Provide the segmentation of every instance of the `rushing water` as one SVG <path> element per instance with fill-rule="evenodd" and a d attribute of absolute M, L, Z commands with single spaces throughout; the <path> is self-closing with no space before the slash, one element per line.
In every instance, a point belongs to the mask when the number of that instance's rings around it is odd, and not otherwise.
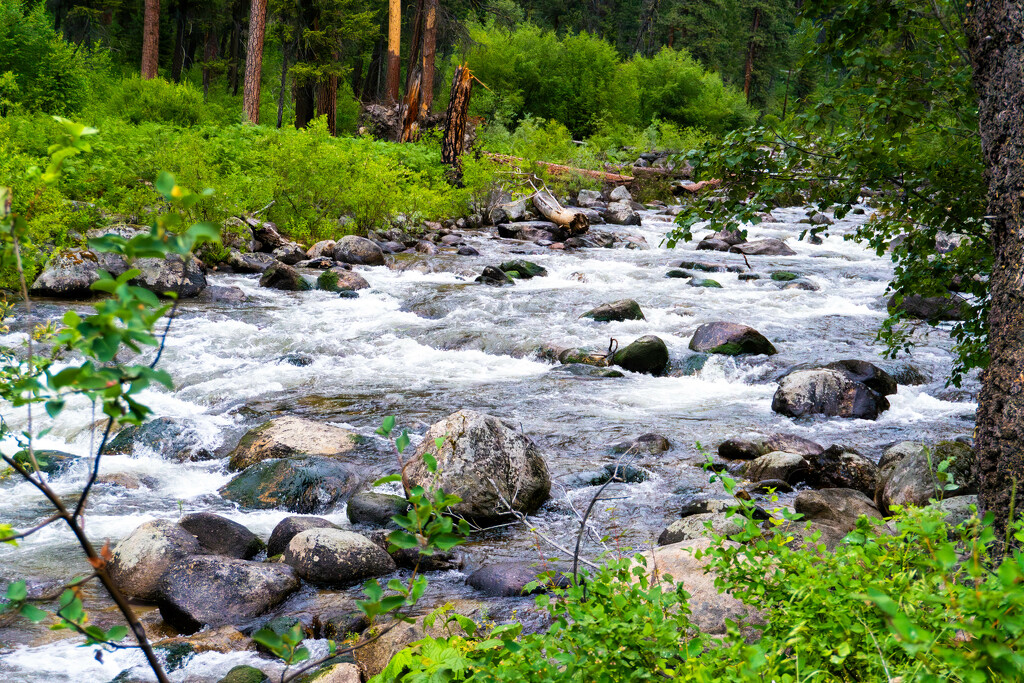
<path fill-rule="evenodd" d="M 637 461 L 653 475 L 646 482 L 621 486 L 595 518 L 596 527 L 635 547 L 649 546 L 678 514 L 678 496 L 710 487 L 696 443 L 712 447 L 728 436 L 786 430 L 828 445 L 840 442 L 876 459 L 886 444 L 909 438 L 930 439 L 969 435 L 973 428 L 975 379 L 959 393 L 943 388 L 950 361 L 948 334 L 938 330 L 923 338 L 910 361 L 930 379 L 924 386 L 902 386 L 878 421 L 831 419 L 791 420 L 770 411 L 775 376 L 792 364 L 854 358 L 880 362 L 882 348 L 873 338 L 884 316 L 883 295 L 893 264 L 842 237 L 866 217 L 853 215 L 837 223 L 820 246 L 797 241 L 803 210 L 776 210 L 777 221 L 750 228 L 750 238 L 781 237 L 799 253 L 792 257 L 748 257 L 762 275 L 778 268 L 798 272 L 820 287 L 818 291 L 782 290 L 770 280 L 740 281 L 734 273 L 712 273 L 723 289 L 690 288 L 684 280 L 664 278 L 669 264 L 683 258 L 743 266 L 740 255 L 657 249 L 670 219 L 647 212 L 640 228 L 616 228 L 646 237 L 650 250 L 602 249 L 559 252 L 472 232 L 466 238 L 481 256 L 417 255 L 421 270 L 360 269 L 372 287 L 353 300 L 322 292 L 289 293 L 259 288 L 256 276 L 214 275 L 210 284 L 239 286 L 249 298 L 244 304 L 183 304 L 160 364 L 176 379 L 176 391 L 148 391 L 142 398 L 158 415 L 180 418 L 192 425 L 208 449 L 224 454 L 247 429 L 274 415 L 295 414 L 356 430 L 371 440 L 363 455 L 369 477 L 393 470 L 393 457 L 373 431 L 389 413 L 416 434 L 449 413 L 465 407 L 495 414 L 518 425 L 542 447 L 555 482 L 552 500 L 536 515 L 536 525 L 551 537 L 569 544 L 578 528 L 574 511 L 586 505 L 596 489 L 571 486 L 571 476 L 615 461 L 611 445 L 652 431 L 667 436 L 672 450 Z M 133 490 L 100 485 L 92 496 L 88 528 L 93 539 L 120 539 L 144 521 L 203 510 L 225 514 L 265 538 L 287 512 L 238 510 L 216 493 L 229 479 L 222 460 L 182 464 L 144 452 L 104 458 L 103 471 L 140 474 L 151 486 Z M 676 365 L 688 355 L 688 341 L 697 325 L 716 319 L 750 324 L 768 337 L 779 350 L 778 356 L 741 359 L 714 357 L 694 376 L 600 378 L 575 375 L 535 356 L 541 344 L 607 349 L 611 337 L 623 345 L 647 333 L 663 338 Z M 106 681 L 141 660 L 135 652 L 107 653 L 102 664 L 73 640 L 45 641 L 34 636 L 0 651 L 0 681 Z M 0 548 L 0 582 L 24 576 L 65 579 L 86 572 L 69 532 L 56 524 L 13 548 Z M 536 558 L 535 539 L 523 530 L 507 528 L 489 532 L 465 548 L 468 571 L 486 561 Z M 65 410 L 41 445 L 87 456 L 96 438 L 89 428 L 98 418 L 85 403 Z M 550 275 L 498 289 L 471 283 L 483 266 L 524 254 L 547 269 Z M 44 518 L 45 508 L 29 485 L 0 483 L 1 519 L 23 527 Z M 195 656 L 173 680 L 213 681 L 254 654 L 206 654 Z M 599 324 L 577 317 L 594 305 L 623 298 L 638 300 L 647 320 Z M 432 576 L 434 601 L 454 596 L 475 597 L 458 571 Z M 81 490 L 85 464 L 54 482 L 62 494 Z M 5 418 L 16 428 L 25 427 L 25 414 L 5 409 Z M 281 360 L 294 353 L 311 362 L 300 367 Z M 58 318 L 62 307 L 48 303 L 40 314 Z M 324 515 L 346 527 L 343 508 Z M 292 607 L 312 599 L 308 590 L 290 601 Z M 18 341 L 16 332 L 1 342 Z"/>

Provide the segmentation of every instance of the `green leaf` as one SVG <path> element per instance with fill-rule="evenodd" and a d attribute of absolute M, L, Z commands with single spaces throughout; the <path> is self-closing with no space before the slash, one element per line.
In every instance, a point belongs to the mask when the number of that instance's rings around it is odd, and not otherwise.
<path fill-rule="evenodd" d="M 18 602 L 25 600 L 27 597 L 27 592 L 26 581 L 22 580 L 8 584 L 6 592 L 6 597 L 9 601 Z"/>
<path fill-rule="evenodd" d="M 43 405 L 47 413 L 51 418 L 55 418 L 63 410 L 65 403 L 63 399 L 57 399 L 48 401 Z"/>
<path fill-rule="evenodd" d="M 423 459 L 429 472 L 432 473 L 436 473 L 438 465 L 436 458 L 430 453 L 423 453 Z"/>
<path fill-rule="evenodd" d="M 410 438 L 407 430 L 403 429 L 402 433 L 395 439 L 395 444 L 396 448 L 399 453 L 403 453 L 408 446 L 410 442 Z"/>
<path fill-rule="evenodd" d="M 164 171 L 161 171 L 156 178 L 155 187 L 166 199 L 171 200 L 173 190 L 176 184 L 173 175 Z"/>
<path fill-rule="evenodd" d="M 383 419 L 381 426 L 376 431 L 376 433 L 387 438 L 394 429 L 396 420 L 395 416 L 388 416 Z"/>
<path fill-rule="evenodd" d="M 399 482 L 403 479 L 400 474 L 392 474 L 381 478 L 373 482 L 371 486 L 377 487 L 389 483 L 395 482 Z"/>
<path fill-rule="evenodd" d="M 22 616 L 34 623 L 38 623 L 49 617 L 48 613 L 28 603 L 21 605 L 19 612 Z"/>

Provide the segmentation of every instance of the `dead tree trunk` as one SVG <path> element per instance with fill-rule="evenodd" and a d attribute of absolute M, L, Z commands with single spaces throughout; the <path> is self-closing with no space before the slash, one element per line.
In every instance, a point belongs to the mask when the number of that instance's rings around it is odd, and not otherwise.
<path fill-rule="evenodd" d="M 570 236 L 582 234 L 589 230 L 589 220 L 586 214 L 579 210 L 562 207 L 556 199 L 546 190 L 541 190 L 533 194 L 532 200 L 534 205 L 542 215 L 550 221 L 565 228 Z"/>
<path fill-rule="evenodd" d="M 400 59 L 401 25 L 401 0 L 389 0 L 388 48 L 387 63 L 386 96 L 389 102 L 394 103 L 399 101 Z"/>
<path fill-rule="evenodd" d="M 1024 508 L 1024 450 L 1020 447 L 1024 433 L 1024 393 L 1021 388 L 1024 371 L 1024 253 L 1024 171 L 1024 90 L 1019 86 L 1024 59 L 1020 37 L 1024 32 L 1024 5 L 1012 0 L 969 3 L 965 25 L 975 88 L 979 98 L 979 116 L 982 151 L 988 184 L 988 214 L 994 257 L 991 275 L 991 303 L 989 317 L 989 345 L 990 363 L 984 372 L 976 420 L 976 443 L 980 489 L 979 502 L 983 512 L 993 512 L 996 536 L 1001 542 Z M 1010 544 L 1018 545 L 1010 533 Z"/>
<path fill-rule="evenodd" d="M 434 86 L 435 72 L 437 21 L 438 0 L 426 0 L 423 42 L 422 74 L 420 88 L 420 120 L 428 115 L 432 102 Z"/>
<path fill-rule="evenodd" d="M 263 52 L 267 9 L 267 0 L 252 0 L 246 55 L 243 100 L 244 117 L 252 124 L 259 124 L 259 117 Z"/>
<path fill-rule="evenodd" d="M 145 0 L 144 13 L 143 44 L 141 64 L 141 78 L 150 79 L 157 77 L 159 50 L 159 26 L 160 0 Z"/>
<path fill-rule="evenodd" d="M 403 112 L 401 133 L 398 142 L 416 141 L 419 136 L 419 122 L 421 83 L 422 72 L 417 68 L 407 89 L 406 98 L 403 103 L 402 112 Z"/>
<path fill-rule="evenodd" d="M 451 167 L 451 178 L 457 184 L 461 184 L 462 171 L 460 158 L 463 151 L 466 122 L 473 81 L 473 76 L 467 63 L 456 68 L 453 80 L 450 99 L 446 114 L 444 137 L 442 144 L 442 161 Z"/>

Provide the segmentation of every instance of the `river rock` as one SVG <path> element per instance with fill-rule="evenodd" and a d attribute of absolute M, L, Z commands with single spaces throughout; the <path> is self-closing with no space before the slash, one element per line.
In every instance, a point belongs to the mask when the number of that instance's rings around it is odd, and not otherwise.
<path fill-rule="evenodd" d="M 800 482 L 805 480 L 808 472 L 808 464 L 804 456 L 798 454 L 775 451 L 759 457 L 747 464 L 744 470 L 744 476 L 751 481 L 758 482 L 773 479 L 778 479 L 791 484 Z"/>
<path fill-rule="evenodd" d="M 548 565 L 526 562 L 500 562 L 487 565 L 472 573 L 465 581 L 468 585 L 491 597 L 514 597 L 526 594 L 534 594 L 546 592 L 551 583 L 564 589 L 568 584 L 568 580 L 558 572 L 556 568 Z M 538 580 L 542 585 L 525 594 L 525 585 Z M 540 579 L 539 575 L 552 571 L 557 573 L 549 579 Z"/>
<path fill-rule="evenodd" d="M 53 478 L 61 476 L 70 470 L 81 458 L 73 454 L 61 451 L 44 449 L 35 451 L 36 460 L 40 470 Z"/>
<path fill-rule="evenodd" d="M 623 185 L 618 185 L 608 193 L 608 200 L 611 202 L 617 202 L 621 201 L 630 202 L 632 201 L 632 197 L 627 187 Z"/>
<path fill-rule="evenodd" d="M 240 665 L 234 667 L 222 678 L 217 683 L 269 683 L 270 679 L 260 669 L 247 665 Z"/>
<path fill-rule="evenodd" d="M 198 540 L 172 520 L 160 519 L 142 524 L 116 546 L 108 568 L 112 580 L 129 599 L 152 601 L 158 599 L 161 580 L 170 567 L 178 561 L 200 553 L 202 549 Z"/>
<path fill-rule="evenodd" d="M 844 488 L 830 488 L 818 491 L 807 490 L 799 492 L 794 502 L 794 510 L 803 515 L 803 520 L 832 526 L 848 532 L 854 529 L 858 518 L 863 515 L 875 519 L 882 519 L 881 515 L 869 497 L 859 490 Z"/>
<path fill-rule="evenodd" d="M 248 467 L 220 489 L 221 496 L 246 508 L 259 509 L 283 509 L 305 514 L 310 514 L 325 511 L 346 500 L 361 485 L 361 480 L 349 465 L 332 458 L 320 456 L 306 456 L 286 459 L 267 460 Z"/>
<path fill-rule="evenodd" d="M 251 560 L 267 547 L 257 536 L 242 525 L 219 515 L 207 512 L 199 512 L 186 515 L 179 520 L 179 525 L 184 529 L 196 537 L 203 549 L 209 553 L 240 559 Z"/>
<path fill-rule="evenodd" d="M 130 282 L 160 295 L 164 295 L 170 292 L 176 293 L 179 298 L 193 298 L 206 288 L 207 282 L 201 262 L 193 257 L 184 258 L 176 254 L 170 254 L 163 258 L 139 258 L 131 266 L 141 271 L 139 275 Z"/>
<path fill-rule="evenodd" d="M 717 264 L 700 261 L 687 260 L 683 260 L 672 264 L 673 268 L 685 268 L 705 272 L 721 272 L 742 273 L 744 269 L 740 266 Z"/>
<path fill-rule="evenodd" d="M 934 323 L 945 321 L 958 321 L 970 319 L 971 313 L 971 307 L 969 303 L 958 295 L 928 297 L 915 294 L 905 295 L 900 301 L 895 294 L 888 300 L 887 305 L 890 312 L 903 312 L 909 317 Z"/>
<path fill-rule="evenodd" d="M 303 261 L 307 260 L 307 254 L 305 249 L 296 243 L 292 242 L 288 242 L 273 250 L 272 255 L 275 259 L 284 264 L 293 266 Z"/>
<path fill-rule="evenodd" d="M 504 203 L 493 207 L 488 213 L 488 218 L 491 224 L 495 225 L 508 222 L 513 222 L 523 220 L 526 215 L 526 199 L 524 198 L 518 200 Z"/>
<path fill-rule="evenodd" d="M 183 633 L 192 633 L 205 626 L 239 625 L 265 613 L 299 588 L 300 582 L 294 570 L 286 565 L 264 563 L 214 556 L 199 556 L 182 560 L 174 564 L 162 578 L 158 603 L 161 615 L 167 623 Z"/>
<path fill-rule="evenodd" d="M 453 507 L 453 512 L 479 523 L 486 523 L 504 518 L 504 507 L 506 503 L 519 512 L 530 515 L 549 497 L 551 481 L 546 464 L 539 450 L 532 440 L 498 418 L 471 410 L 462 410 L 433 425 L 428 431 L 411 459 L 407 472 L 410 484 L 428 488 L 435 484 L 449 494 L 461 497 L 462 502 Z M 437 477 L 428 471 L 422 455 L 432 452 L 438 463 Z M 436 450 L 434 440 L 445 439 L 441 449 Z"/>
<path fill-rule="evenodd" d="M 534 277 L 545 277 L 549 274 L 546 269 L 536 263 L 522 259 L 515 259 L 515 260 L 504 262 L 500 264 L 500 269 L 510 277 L 518 279 L 531 279 Z"/>
<path fill-rule="evenodd" d="M 463 569 L 464 563 L 464 557 L 458 551 L 443 551 L 435 550 L 431 555 L 421 555 L 418 547 L 408 548 L 392 548 L 389 538 L 393 531 L 385 529 L 374 529 L 363 534 L 376 545 L 389 554 L 399 568 L 414 569 L 420 572 L 447 571 Z"/>
<path fill-rule="evenodd" d="M 629 202 L 621 201 L 610 203 L 606 209 L 602 212 L 602 216 L 606 223 L 616 225 L 641 225 L 641 217 L 633 208 Z"/>
<path fill-rule="evenodd" d="M 732 246 L 745 243 L 747 242 L 744 231 L 738 228 L 732 229 L 723 229 L 715 233 L 708 235 L 706 239 L 718 240 Z"/>
<path fill-rule="evenodd" d="M 491 286 L 506 286 L 515 284 L 512 278 L 499 268 L 492 266 L 486 266 L 479 277 L 475 278 L 475 282 Z"/>
<path fill-rule="evenodd" d="M 639 453 L 655 455 L 670 450 L 671 445 L 668 439 L 663 435 L 652 433 L 646 433 L 630 441 L 625 441 L 617 444 L 612 447 L 612 451 L 617 454 L 626 453 Z"/>
<path fill-rule="evenodd" d="M 268 221 L 263 221 L 254 217 L 248 217 L 243 220 L 252 228 L 253 237 L 261 244 L 262 251 L 270 252 L 288 242 L 285 237 L 281 235 L 275 223 Z"/>
<path fill-rule="evenodd" d="M 758 331 L 748 326 L 735 323 L 718 321 L 704 324 L 697 328 L 689 344 L 690 349 L 697 352 L 714 353 L 729 355 L 754 354 L 774 355 L 778 352 L 773 345 Z"/>
<path fill-rule="evenodd" d="M 327 291 L 354 291 L 370 288 L 370 283 L 360 274 L 351 270 L 337 267 L 333 267 L 326 271 L 334 274 L 334 288 Z"/>
<path fill-rule="evenodd" d="M 209 460 L 216 456 L 204 446 L 201 435 L 192 427 L 175 418 L 167 417 L 159 417 L 145 422 L 141 425 L 128 425 L 121 429 L 107 444 L 104 449 L 104 454 L 133 454 L 138 447 L 151 451 L 161 457 L 181 462 Z"/>
<path fill-rule="evenodd" d="M 815 456 L 825 451 L 821 445 L 797 435 L 781 433 L 774 433 L 766 437 L 746 438 L 735 438 L 724 441 L 718 446 L 718 454 L 723 458 L 735 460 L 752 460 L 771 452 L 780 451 L 807 456 Z"/>
<path fill-rule="evenodd" d="M 395 563 L 389 555 L 374 543 L 360 534 L 333 528 L 315 528 L 300 532 L 291 539 L 284 553 L 283 560 L 304 579 L 318 585 L 345 586 L 395 571 Z"/>
<path fill-rule="evenodd" d="M 363 491 L 355 494 L 348 500 L 346 512 L 349 520 L 354 524 L 364 524 L 381 527 L 394 525 L 390 517 L 405 514 L 409 507 L 409 502 L 403 497 L 395 495 L 368 491 Z"/>
<path fill-rule="evenodd" d="M 576 199 L 576 203 L 579 207 L 588 208 L 593 206 L 601 201 L 602 197 L 600 192 L 595 190 L 588 190 L 584 189 L 579 191 Z"/>
<path fill-rule="evenodd" d="M 359 436 L 345 429 L 293 416 L 285 416 L 270 420 L 246 433 L 229 457 L 229 470 L 238 471 L 264 460 L 276 458 L 286 458 L 298 455 L 310 455 L 335 457 L 351 453 L 361 440 Z"/>
<path fill-rule="evenodd" d="M 279 262 L 269 254 L 257 252 L 255 253 L 245 253 L 235 250 L 231 250 L 224 262 L 227 265 L 235 272 L 240 273 L 262 273 Z"/>
<path fill-rule="evenodd" d="M 871 460 L 855 452 L 834 445 L 817 455 L 807 457 L 809 468 L 807 480 L 810 485 L 820 489 L 835 488 L 856 490 L 873 497 L 878 481 L 878 468 Z"/>
<path fill-rule="evenodd" d="M 689 540 L 704 538 L 711 534 L 722 536 L 729 536 L 740 533 L 743 529 L 745 518 L 737 513 L 730 516 L 723 512 L 712 512 L 692 514 L 675 521 L 662 531 L 658 539 L 658 546 L 664 546 Z M 710 523 L 710 529 L 706 526 Z"/>
<path fill-rule="evenodd" d="M 728 251 L 745 255 L 766 256 L 791 256 L 796 255 L 796 252 L 787 246 L 782 240 L 775 238 L 768 238 L 731 246 Z"/>
<path fill-rule="evenodd" d="M 947 498 L 977 493 L 978 483 L 975 452 L 968 445 L 959 442 L 945 441 L 928 448 L 923 444 L 915 442 L 902 442 L 888 449 L 879 461 L 878 482 L 874 498 L 876 506 L 885 514 L 889 514 L 893 505 L 926 505 L 931 498 Z M 947 460 L 952 461 L 946 472 L 952 477 L 952 488 L 944 491 L 937 474 L 938 465 Z"/>
<path fill-rule="evenodd" d="M 233 286 L 229 286 L 209 285 L 194 299 L 198 302 L 205 303 L 227 303 L 234 304 L 246 302 L 247 298 L 245 293 L 241 288 Z"/>
<path fill-rule="evenodd" d="M 316 259 L 326 257 L 333 259 L 334 250 L 336 245 L 336 240 L 323 240 L 317 242 L 306 251 L 306 256 L 310 259 Z"/>
<path fill-rule="evenodd" d="M 723 286 L 716 280 L 709 278 L 695 277 L 691 277 L 687 284 L 692 287 L 713 288 L 723 288 Z"/>
<path fill-rule="evenodd" d="M 283 553 L 294 536 L 303 531 L 320 528 L 338 528 L 335 524 L 321 517 L 291 516 L 280 521 L 273 530 L 267 544 L 268 557 L 274 557 Z"/>
<path fill-rule="evenodd" d="M 952 526 L 958 526 L 970 519 L 978 515 L 978 495 L 964 495 L 962 496 L 947 497 L 930 505 L 940 510 L 943 514 L 947 523 Z"/>
<path fill-rule="evenodd" d="M 829 363 L 818 367 L 837 370 L 841 372 L 851 380 L 862 384 L 884 396 L 896 394 L 898 389 L 897 381 L 889 373 L 870 362 L 852 359 L 846 359 Z"/>
<path fill-rule="evenodd" d="M 287 291 L 306 291 L 313 288 L 294 267 L 277 262 L 264 271 L 259 282 L 260 286 L 270 288 Z"/>
<path fill-rule="evenodd" d="M 304 675 L 297 683 L 361 683 L 362 679 L 358 666 L 352 663 L 343 662 L 339 663 L 329 664 L 316 669 L 312 672 Z"/>
<path fill-rule="evenodd" d="M 333 254 L 336 261 L 357 265 L 369 265 L 373 266 L 386 264 L 383 251 L 376 243 L 369 239 L 353 235 L 349 235 L 344 237 L 336 243 Z"/>
<path fill-rule="evenodd" d="M 855 382 L 839 370 L 823 369 L 797 371 L 782 378 L 772 401 L 772 408 L 775 412 L 792 417 L 803 417 L 817 414 L 851 418 L 876 419 L 879 414 L 890 407 L 885 397 L 859 382 Z"/>
<path fill-rule="evenodd" d="M 89 287 L 100 279 L 99 271 L 104 270 L 114 277 L 121 275 L 127 270 L 127 264 L 120 256 L 86 249 L 73 249 L 54 255 L 30 287 L 30 294 L 34 296 L 80 299 L 91 297 L 98 294 Z"/>
<path fill-rule="evenodd" d="M 635 300 L 629 299 L 624 299 L 613 302 L 602 304 L 582 314 L 580 318 L 589 318 L 599 322 L 634 320 L 644 320 L 645 317 L 639 305 Z"/>
<path fill-rule="evenodd" d="M 733 247 L 729 243 L 719 239 L 711 238 L 705 238 L 698 243 L 695 250 L 702 251 L 714 251 L 727 252 Z"/>
<path fill-rule="evenodd" d="M 657 376 L 663 375 L 668 367 L 669 355 L 666 344 L 659 337 L 652 335 L 646 335 L 636 340 L 625 347 L 616 351 L 612 357 L 611 363 L 631 372 L 651 374 Z"/>

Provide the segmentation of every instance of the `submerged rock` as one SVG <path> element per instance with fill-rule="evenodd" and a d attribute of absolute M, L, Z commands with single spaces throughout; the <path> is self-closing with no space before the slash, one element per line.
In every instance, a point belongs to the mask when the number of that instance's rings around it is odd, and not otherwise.
<path fill-rule="evenodd" d="M 138 446 L 151 451 L 162 457 L 180 462 L 208 460 L 216 456 L 205 447 L 201 437 L 194 428 L 175 418 L 159 417 L 145 422 L 141 425 L 127 425 L 110 440 L 104 449 L 105 454 L 132 454 Z"/>
<path fill-rule="evenodd" d="M 668 439 L 663 435 L 652 433 L 646 433 L 630 441 L 625 441 L 613 446 L 612 451 L 618 454 L 629 452 L 634 453 L 659 454 L 670 450 L 671 445 Z"/>
<path fill-rule="evenodd" d="M 616 351 L 612 357 L 611 363 L 631 372 L 645 373 L 659 376 L 665 373 L 669 360 L 668 350 L 663 340 L 653 335 L 646 335 L 636 340 L 625 347 Z"/>
<path fill-rule="evenodd" d="M 272 419 L 246 433 L 229 457 L 229 469 L 238 471 L 264 460 L 304 455 L 335 457 L 351 453 L 362 440 L 357 434 L 341 428 L 293 416 L 286 416 Z"/>
<path fill-rule="evenodd" d="M 326 511 L 343 502 L 360 486 L 361 480 L 349 465 L 332 458 L 320 456 L 307 456 L 285 459 L 265 460 L 247 468 L 220 489 L 221 496 L 244 507 L 256 509 L 282 509 L 307 514 Z"/>
<path fill-rule="evenodd" d="M 499 268 L 510 277 L 520 279 L 531 279 L 534 277 L 546 277 L 548 274 L 547 270 L 535 263 L 521 259 L 518 259 L 501 263 Z"/>
<path fill-rule="evenodd" d="M 777 353 L 775 347 L 758 331 L 748 326 L 729 322 L 712 322 L 700 326 L 695 332 L 689 344 L 690 349 L 697 352 L 714 353 L 729 355 L 752 354 L 772 355 Z"/>
<path fill-rule="evenodd" d="M 525 514 L 533 513 L 548 498 L 551 482 L 546 464 L 539 450 L 532 440 L 498 418 L 474 411 L 462 410 L 433 425 L 428 431 L 411 459 L 407 474 L 410 484 L 426 487 L 439 486 L 448 494 L 460 496 L 462 502 L 453 507 L 453 512 L 480 524 L 505 518 L 506 505 Z M 428 471 L 422 455 L 429 452 L 435 456 L 438 464 L 437 476 Z M 434 439 L 444 439 L 442 447 L 436 450 Z"/>
<path fill-rule="evenodd" d="M 486 266 L 479 277 L 475 278 L 475 282 L 491 286 L 506 286 L 515 284 L 510 276 L 500 269 L 493 266 Z"/>
<path fill-rule="evenodd" d="M 500 562 L 486 565 L 471 574 L 466 581 L 468 585 L 491 597 L 513 597 L 546 592 L 552 584 L 563 588 L 568 585 L 568 579 L 560 574 L 555 567 L 527 562 Z M 525 587 L 536 580 L 540 585 L 527 593 Z M 554 576 L 541 576 L 554 571 Z"/>
<path fill-rule="evenodd" d="M 635 300 L 629 299 L 624 299 L 613 302 L 602 304 L 582 314 L 580 318 L 589 318 L 599 322 L 634 320 L 644 320 L 645 317 L 639 305 Z"/>

